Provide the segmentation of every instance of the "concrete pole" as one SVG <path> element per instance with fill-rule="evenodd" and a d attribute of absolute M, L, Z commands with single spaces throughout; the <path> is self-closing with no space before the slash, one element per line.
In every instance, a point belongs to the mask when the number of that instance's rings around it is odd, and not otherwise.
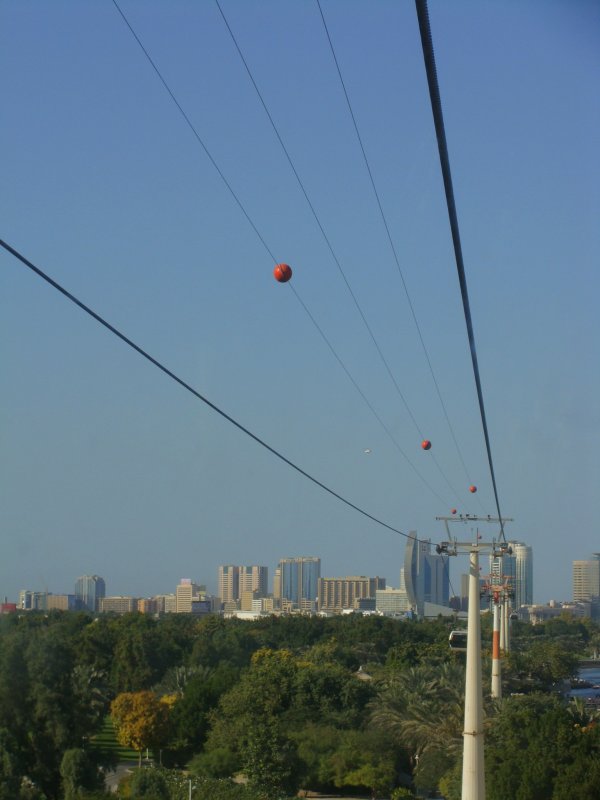
<path fill-rule="evenodd" d="M 507 593 L 504 602 L 504 617 L 505 639 L 505 643 L 504 652 L 507 653 L 510 651 L 510 600 Z"/>
<path fill-rule="evenodd" d="M 506 603 L 503 590 L 500 595 L 500 638 L 499 645 L 501 654 L 504 654 L 506 651 L 506 638 L 505 615 L 504 613 L 505 601 Z"/>
<path fill-rule="evenodd" d="M 493 699 L 501 699 L 502 694 L 501 687 L 501 672 L 500 649 L 500 610 L 499 599 L 494 598 L 493 605 L 493 627 L 492 650 L 492 666 L 491 695 Z"/>
<path fill-rule="evenodd" d="M 462 800 L 485 800 L 484 747 L 482 677 L 480 642 L 481 635 L 480 600 L 479 551 L 475 545 L 470 552 L 469 581 L 469 603 L 466 665 L 465 706 L 463 744 Z"/>

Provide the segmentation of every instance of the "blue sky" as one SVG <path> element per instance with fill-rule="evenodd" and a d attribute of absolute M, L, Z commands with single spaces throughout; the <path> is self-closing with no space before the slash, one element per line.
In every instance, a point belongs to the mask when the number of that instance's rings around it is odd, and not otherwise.
<path fill-rule="evenodd" d="M 428 485 L 419 479 L 342 370 L 290 289 L 272 278 L 273 262 L 153 72 L 110 0 L 88 3 L 3 2 L 0 47 L 3 102 L 1 237 L 227 412 L 331 488 L 395 527 L 437 540 L 446 535 L 434 518 L 454 507 L 469 513 L 495 513 L 457 280 L 414 5 L 410 3 L 322 0 L 324 12 L 419 323 L 468 472 L 463 470 L 440 406 L 365 169 L 316 3 L 222 0 L 222 7 L 350 284 L 414 416 L 434 448 L 424 454 L 420 438 L 367 333 L 260 104 L 214 2 L 121 2 L 123 9 L 275 257 L 293 266 L 293 286 L 386 426 Z M 571 597 L 571 562 L 600 549 L 595 507 L 600 483 L 599 156 L 600 7 L 594 2 L 432 2 L 430 14 L 482 380 L 502 512 L 515 519 L 506 534 L 534 546 L 535 600 Z M 0 594 L 14 600 L 21 588 L 71 592 L 78 574 L 104 575 L 108 593 L 143 595 L 172 591 L 182 575 L 215 587 L 219 563 L 262 563 L 272 569 L 281 556 L 320 555 L 323 575 L 378 574 L 397 586 L 404 539 L 360 517 L 283 465 L 135 354 L 3 251 L 0 255 L 2 395 L 2 547 Z M 459 495 L 455 497 L 436 468 L 433 454 Z M 463 562 L 451 566 L 456 589 Z"/>

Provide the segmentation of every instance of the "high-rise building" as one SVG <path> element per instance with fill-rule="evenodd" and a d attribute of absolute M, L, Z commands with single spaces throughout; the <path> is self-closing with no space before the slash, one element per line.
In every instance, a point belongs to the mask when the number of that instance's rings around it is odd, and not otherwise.
<path fill-rule="evenodd" d="M 206 591 L 206 586 L 194 584 L 190 578 L 182 578 L 176 589 L 176 609 L 177 613 L 192 613 L 194 610 L 194 603 L 200 602 Z"/>
<path fill-rule="evenodd" d="M 252 592 L 258 597 L 266 596 L 268 592 L 268 568 L 264 566 L 254 565 L 249 566 L 221 565 L 218 574 L 219 597 L 223 603 L 228 603 L 241 600 L 243 593 Z"/>
<path fill-rule="evenodd" d="M 218 595 L 223 603 L 235 601 L 239 599 L 239 567 L 234 565 L 221 565 L 218 569 Z"/>
<path fill-rule="evenodd" d="M 99 599 L 105 597 L 106 592 L 106 588 L 104 579 L 96 575 L 84 575 L 77 579 L 75 585 L 75 596 L 83 607 L 91 611 L 97 611 L 99 608 Z"/>
<path fill-rule="evenodd" d="M 592 602 L 597 601 L 600 597 L 600 553 L 595 553 L 590 560 L 579 560 L 573 561 L 573 600 Z"/>
<path fill-rule="evenodd" d="M 448 607 L 449 599 L 449 572 L 448 557 L 431 552 L 431 540 L 417 540 L 416 532 L 412 531 L 406 541 L 403 577 L 403 582 L 410 605 L 419 615 L 423 615 L 425 602 Z"/>
<path fill-rule="evenodd" d="M 386 582 L 384 578 L 371 578 L 363 576 L 352 576 L 343 578 L 318 578 L 318 611 L 340 612 L 344 609 L 354 609 L 356 600 L 366 598 L 375 598 L 377 590 L 385 589 Z"/>
<path fill-rule="evenodd" d="M 250 566 L 237 566 L 230 563 L 219 567 L 219 595 L 222 603 L 239 602 L 245 592 L 251 592 L 257 597 L 265 597 L 268 592 L 269 572 L 268 568 L 254 564 Z"/>
<path fill-rule="evenodd" d="M 242 592 L 252 592 L 261 597 L 268 595 L 268 568 L 265 566 L 254 565 L 250 566 L 239 566 L 239 577 L 240 599 Z"/>
<path fill-rule="evenodd" d="M 321 563 L 320 558 L 315 557 L 281 558 L 278 566 L 280 578 L 280 592 L 282 607 L 305 610 L 315 610 L 318 593 L 318 581 L 320 577 L 320 569 Z"/>
<path fill-rule="evenodd" d="M 531 547 L 518 541 L 508 541 L 508 547 L 513 553 L 495 557 L 490 554 L 489 561 L 491 579 L 501 584 L 507 581 L 514 591 L 513 607 L 517 609 L 524 605 L 533 605 L 533 556 Z"/>

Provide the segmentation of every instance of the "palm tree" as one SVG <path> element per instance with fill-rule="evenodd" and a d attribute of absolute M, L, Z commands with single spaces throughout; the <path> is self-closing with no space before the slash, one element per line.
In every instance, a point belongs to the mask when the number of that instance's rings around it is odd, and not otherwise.
<path fill-rule="evenodd" d="M 415 776 L 431 767 L 436 771 L 445 770 L 461 751 L 464 708 L 464 666 L 454 663 L 445 663 L 441 665 L 419 665 L 393 675 L 382 685 L 376 698 L 372 703 L 371 721 L 373 725 L 385 731 L 403 745 L 413 756 L 415 764 Z"/>

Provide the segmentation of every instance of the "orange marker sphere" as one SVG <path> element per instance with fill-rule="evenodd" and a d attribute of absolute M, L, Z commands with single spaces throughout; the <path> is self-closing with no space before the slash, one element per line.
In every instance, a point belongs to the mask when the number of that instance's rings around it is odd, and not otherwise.
<path fill-rule="evenodd" d="M 453 514 L 454 516 L 457 512 L 457 509 L 455 508 L 451 509 L 452 516 Z"/>
<path fill-rule="evenodd" d="M 475 493 L 477 491 L 477 487 L 475 485 L 471 485 L 469 488 L 469 490 L 471 493 Z"/>
<path fill-rule="evenodd" d="M 279 282 L 284 283 L 290 280 L 292 273 L 291 267 L 288 265 L 283 263 L 275 266 L 273 273 L 275 278 Z"/>
<path fill-rule="evenodd" d="M 422 449 L 427 451 L 428 450 L 431 448 L 431 442 L 428 440 L 423 440 L 421 444 Z"/>

